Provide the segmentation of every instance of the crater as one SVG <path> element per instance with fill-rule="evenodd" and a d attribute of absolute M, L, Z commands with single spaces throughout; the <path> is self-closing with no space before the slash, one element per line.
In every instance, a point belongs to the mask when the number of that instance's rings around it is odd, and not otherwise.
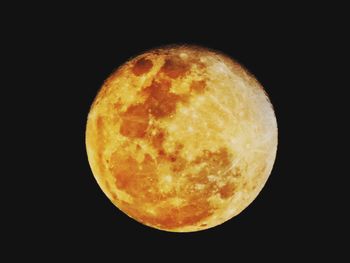
<path fill-rule="evenodd" d="M 192 81 L 190 88 L 190 90 L 196 93 L 197 93 L 201 94 L 205 92 L 207 88 L 206 82 L 205 80 L 201 80 L 199 81 Z"/>
<path fill-rule="evenodd" d="M 188 72 L 190 68 L 190 64 L 183 61 L 180 57 L 174 56 L 173 57 L 167 58 L 164 63 L 160 71 L 160 72 L 164 72 L 164 74 L 173 79 L 175 79 L 183 76 Z"/>
<path fill-rule="evenodd" d="M 165 80 L 157 81 L 154 80 L 151 85 L 147 87 L 143 90 L 143 95 L 144 93 L 147 97 L 145 102 L 145 106 L 149 109 L 150 113 L 157 119 L 166 117 L 174 113 L 176 109 L 176 104 L 180 101 L 181 97 L 175 94 L 170 92 L 171 83 Z"/>
<path fill-rule="evenodd" d="M 220 188 L 219 193 L 221 198 L 226 199 L 232 196 L 233 196 L 233 195 L 235 191 L 235 185 L 232 183 L 228 183 L 224 185 L 224 186 Z"/>
<path fill-rule="evenodd" d="M 155 162 L 150 155 L 146 154 L 144 160 L 140 163 L 132 157 L 128 156 L 124 156 L 118 152 L 114 152 L 111 157 L 110 165 L 109 167 L 110 171 L 114 177 L 116 186 L 118 189 L 123 190 L 133 197 L 138 199 L 140 201 L 153 202 L 162 198 L 157 188 L 157 177 L 156 166 Z"/>
<path fill-rule="evenodd" d="M 136 62 L 132 68 L 132 72 L 137 76 L 143 75 L 144 74 L 150 71 L 153 66 L 153 64 L 151 60 L 145 58 L 141 58 Z"/>
<path fill-rule="evenodd" d="M 159 129 L 157 131 L 156 129 L 156 134 L 152 136 L 151 137 L 151 142 L 154 148 L 158 150 L 158 152 L 164 149 L 162 145 L 165 139 L 165 132 L 163 130 Z"/>
<path fill-rule="evenodd" d="M 121 114 L 122 121 L 120 129 L 120 133 L 124 136 L 134 138 L 142 138 L 144 137 L 146 133 L 148 128 L 149 122 L 148 110 L 146 106 L 142 104 L 135 104 L 137 105 L 132 105 L 128 107 L 127 111 Z"/>
<path fill-rule="evenodd" d="M 96 125 L 98 133 L 101 134 L 103 131 L 104 125 L 104 121 L 102 116 L 98 116 L 96 120 Z"/>

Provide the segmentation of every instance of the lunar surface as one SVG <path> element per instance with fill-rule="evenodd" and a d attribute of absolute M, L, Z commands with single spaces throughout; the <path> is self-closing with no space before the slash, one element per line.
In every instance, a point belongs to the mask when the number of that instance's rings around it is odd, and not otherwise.
<path fill-rule="evenodd" d="M 95 99 L 88 115 L 86 131 L 86 145 L 88 158 L 93 174 L 102 190 L 115 206 L 132 218 L 146 225 L 163 230 L 177 232 L 186 232 L 204 230 L 218 225 L 234 217 L 247 207 L 256 197 L 266 182 L 272 169 L 277 149 L 277 124 L 272 106 L 263 88 L 251 74 L 236 62 L 227 56 L 218 52 L 195 46 L 171 46 L 148 51 L 128 61 L 120 67 L 106 80 Z"/>

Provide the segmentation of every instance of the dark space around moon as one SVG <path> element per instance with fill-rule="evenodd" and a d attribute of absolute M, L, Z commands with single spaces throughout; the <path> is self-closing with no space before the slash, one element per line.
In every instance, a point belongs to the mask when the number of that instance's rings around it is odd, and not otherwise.
<path fill-rule="evenodd" d="M 10 131 L 21 144 L 8 152 L 16 160 L 11 165 L 11 182 L 2 184 L 5 195 L 4 227 L 9 229 L 4 238 L 13 258 L 26 254 L 29 258 L 92 259 L 92 254 L 97 253 L 97 259 L 120 260 L 156 260 L 169 258 L 180 261 L 189 259 L 218 261 L 242 259 L 248 261 L 255 259 L 299 260 L 305 257 L 313 259 L 326 254 L 339 255 L 332 252 L 334 247 L 340 250 L 342 246 L 336 237 L 345 233 L 337 228 L 338 224 L 332 222 L 333 216 L 339 221 L 343 218 L 336 202 L 331 202 L 328 190 L 337 189 L 332 184 L 340 182 L 336 179 L 330 181 L 328 175 L 340 174 L 327 167 L 327 159 L 331 152 L 325 150 L 329 136 L 322 135 L 326 128 L 338 126 L 337 116 L 320 112 L 329 108 L 330 92 L 315 81 L 325 82 L 326 75 L 319 68 L 329 68 L 335 65 L 326 61 L 326 42 L 336 38 L 326 37 L 327 25 L 324 14 L 315 12 L 315 7 L 276 7 L 278 11 L 266 13 L 258 7 L 243 9 L 218 5 L 191 7 L 170 2 L 153 8 L 144 8 L 135 3 L 134 7 L 96 8 L 87 3 L 80 7 L 24 6 L 16 9 L 19 25 L 8 31 L 14 50 L 3 49 L 13 57 L 15 73 L 12 79 L 16 88 L 8 88 L 16 95 L 4 96 L 3 101 L 12 101 L 11 107 L 20 108 L 16 115 L 4 123 L 4 130 Z M 94 98 L 107 76 L 129 59 L 150 49 L 170 44 L 194 44 L 218 50 L 237 60 L 253 74 L 266 90 L 274 108 L 278 125 L 278 149 L 274 166 L 266 185 L 252 204 L 240 214 L 222 225 L 203 231 L 188 233 L 171 233 L 150 228 L 131 219 L 112 204 L 97 185 L 88 162 L 85 146 L 86 119 Z M 343 192 L 339 191 L 334 196 L 343 201 Z"/>

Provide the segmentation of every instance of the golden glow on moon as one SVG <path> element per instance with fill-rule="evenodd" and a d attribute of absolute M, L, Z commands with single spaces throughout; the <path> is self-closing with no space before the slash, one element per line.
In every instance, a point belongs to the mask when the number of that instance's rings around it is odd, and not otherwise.
<path fill-rule="evenodd" d="M 89 162 L 96 180 L 106 195 L 115 205 L 129 216 L 146 225 L 167 231 L 184 232 L 203 230 L 223 223 L 238 214 L 252 202 L 261 190 L 269 176 L 275 159 L 277 144 L 277 124 L 273 109 L 265 92 L 257 80 L 238 64 L 228 57 L 217 52 L 194 46 L 172 46 L 149 51 L 127 62 L 115 71 L 106 81 L 99 92 L 89 112 L 86 131 L 86 144 Z"/>

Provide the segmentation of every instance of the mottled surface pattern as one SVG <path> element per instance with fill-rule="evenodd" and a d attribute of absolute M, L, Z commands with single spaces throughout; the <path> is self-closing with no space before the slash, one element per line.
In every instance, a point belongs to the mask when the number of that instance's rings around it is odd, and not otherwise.
<path fill-rule="evenodd" d="M 151 50 L 127 62 L 109 77 L 98 94 L 89 113 L 86 134 L 86 143 L 89 160 L 94 175 L 104 192 L 115 205 L 131 217 L 147 225 L 164 230 L 181 232 L 202 230 L 222 223 L 241 212 L 258 194 L 270 174 L 275 157 L 277 142 L 277 124 L 272 107 L 260 84 L 240 66 L 224 55 L 198 47 L 184 46 Z"/>

